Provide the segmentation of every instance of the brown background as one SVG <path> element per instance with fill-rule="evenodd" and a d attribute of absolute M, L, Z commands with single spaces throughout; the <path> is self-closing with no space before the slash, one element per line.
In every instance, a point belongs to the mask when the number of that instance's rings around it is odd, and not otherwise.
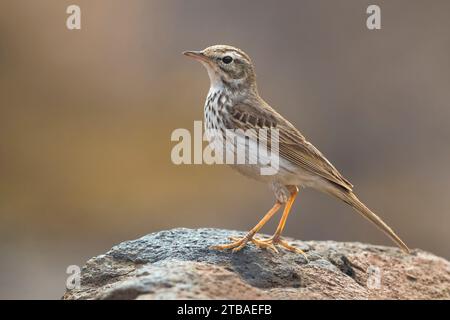
<path fill-rule="evenodd" d="M 392 226 L 411 247 L 419 247 L 449 258 L 450 160 L 450 36 L 450 1 L 374 1 L 382 7 L 382 31 L 368 31 L 365 25 L 367 1 L 137 1 L 1 0 L 0 9 L 0 298 L 59 298 L 64 290 L 66 267 L 71 264 L 82 264 L 89 258 L 107 250 L 116 243 L 155 231 L 176 227 L 219 227 L 245 230 L 253 225 L 272 204 L 273 196 L 267 187 L 240 176 L 224 166 L 174 166 L 170 160 L 170 133 L 177 128 L 192 128 L 194 120 L 201 120 L 203 103 L 208 87 L 207 75 L 201 66 L 183 57 L 180 52 L 220 43 L 236 45 L 248 52 L 256 65 L 260 92 L 264 98 L 288 118 L 353 182 L 360 197 Z M 309 189 L 302 193 L 287 224 L 286 235 L 302 239 L 327 239 L 391 244 L 385 236 L 343 204 Z M 65 26 L 66 7 L 74 2 L 82 7 L 82 31 L 68 31 Z M 264 231 L 271 233 L 276 225 L 274 220 Z"/>

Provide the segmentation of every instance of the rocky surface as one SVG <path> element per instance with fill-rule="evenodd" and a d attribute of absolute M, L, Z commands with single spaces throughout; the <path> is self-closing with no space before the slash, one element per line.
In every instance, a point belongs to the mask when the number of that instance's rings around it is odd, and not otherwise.
<path fill-rule="evenodd" d="M 279 253 L 258 249 L 252 243 L 238 253 L 213 251 L 208 248 L 212 245 L 223 243 L 231 236 L 245 233 L 218 229 L 175 229 L 150 234 L 138 239 L 121 243 L 105 254 L 90 259 L 82 269 L 81 288 L 66 291 L 62 299 L 450 299 L 450 262 L 421 250 L 413 250 L 412 255 L 406 255 L 396 248 L 363 244 L 314 241 L 303 242 L 287 239 L 307 253 L 309 262 L 303 256 L 280 249 Z"/>

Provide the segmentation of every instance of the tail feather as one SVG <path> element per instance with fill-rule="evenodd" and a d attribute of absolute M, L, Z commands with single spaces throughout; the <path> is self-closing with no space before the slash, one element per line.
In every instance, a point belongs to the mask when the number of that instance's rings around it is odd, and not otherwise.
<path fill-rule="evenodd" d="M 387 235 L 406 253 L 410 253 L 410 250 L 407 246 L 385 222 L 368 208 L 359 200 L 353 192 L 334 187 L 326 191 L 337 197 L 352 207 L 360 214 L 367 219 L 373 223 L 382 231 Z"/>

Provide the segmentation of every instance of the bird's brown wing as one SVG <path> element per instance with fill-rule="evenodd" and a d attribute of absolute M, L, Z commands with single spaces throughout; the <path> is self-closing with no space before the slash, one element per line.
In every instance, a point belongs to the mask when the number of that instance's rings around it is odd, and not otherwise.
<path fill-rule="evenodd" d="M 259 128 L 275 128 L 279 130 L 279 153 L 281 157 L 300 167 L 302 169 L 326 179 L 342 187 L 347 190 L 351 191 L 353 186 L 348 180 L 344 178 L 334 166 L 323 156 L 321 152 L 305 139 L 303 135 L 290 123 L 263 101 L 258 99 L 258 101 L 251 101 L 235 105 L 231 107 L 229 121 L 233 122 L 229 124 L 228 128 L 240 128 L 243 130 Z M 268 145 L 271 142 L 267 141 Z"/>

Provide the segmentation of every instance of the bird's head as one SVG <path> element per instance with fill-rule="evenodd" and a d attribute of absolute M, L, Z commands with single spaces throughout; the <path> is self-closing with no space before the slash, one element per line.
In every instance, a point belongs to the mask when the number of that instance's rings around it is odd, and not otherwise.
<path fill-rule="evenodd" d="M 252 90 L 256 91 L 256 79 L 253 65 L 251 59 L 246 53 L 239 49 L 228 45 L 216 45 L 207 48 L 201 51 L 186 51 L 182 53 L 189 57 L 196 59 L 204 65 L 208 72 L 211 84 L 211 86 L 224 86 L 230 89 L 237 90 Z"/>

